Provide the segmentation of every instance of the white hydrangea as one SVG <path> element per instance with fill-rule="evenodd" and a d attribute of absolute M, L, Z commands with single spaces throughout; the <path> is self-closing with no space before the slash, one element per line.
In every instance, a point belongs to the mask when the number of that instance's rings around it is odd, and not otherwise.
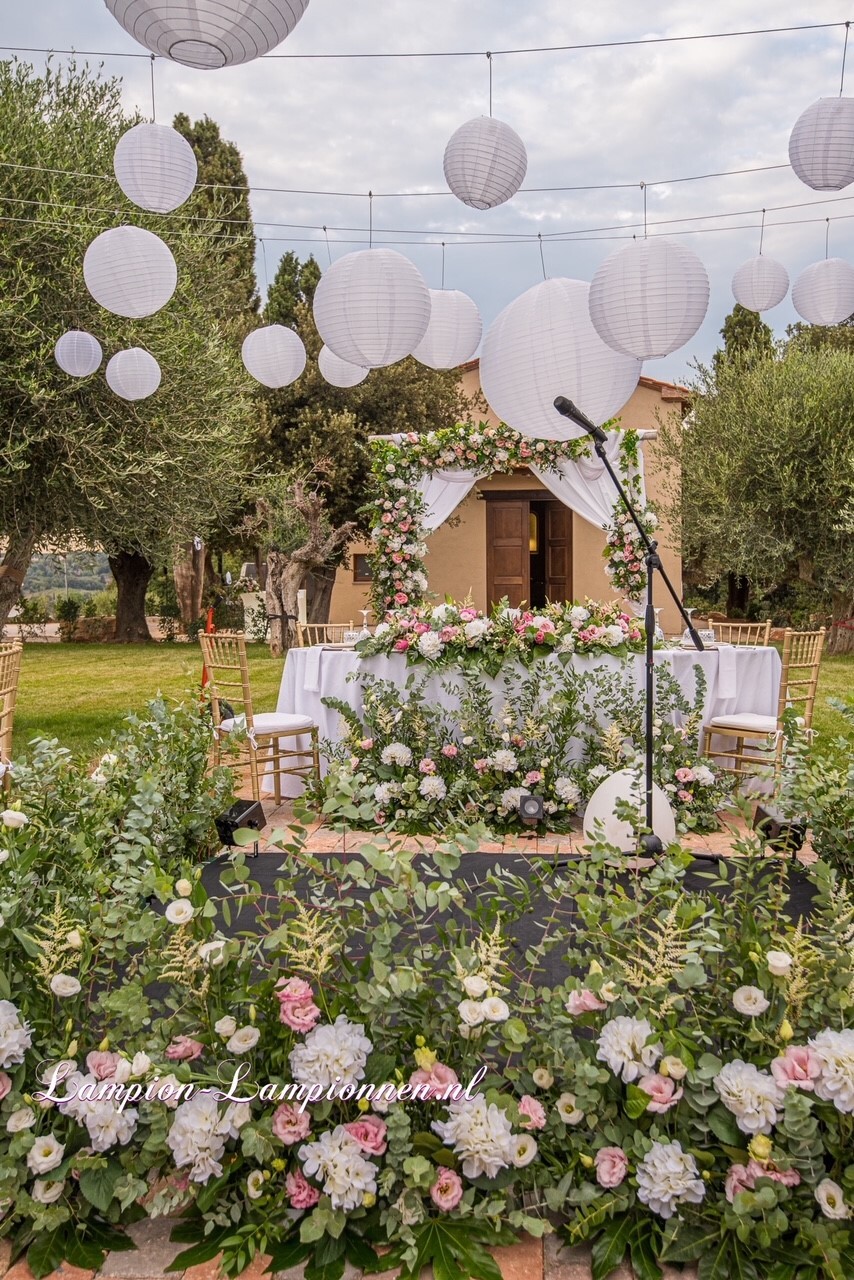
<path fill-rule="evenodd" d="M 394 742 L 384 747 L 381 753 L 381 762 L 386 765 L 395 765 L 401 767 L 408 767 L 412 762 L 412 752 L 410 748 L 404 744 L 398 742 Z"/>
<path fill-rule="evenodd" d="M 647 1019 L 638 1019 L 622 1015 L 609 1020 L 603 1028 L 598 1039 L 597 1058 L 605 1062 L 613 1072 L 627 1082 L 631 1082 L 648 1073 L 662 1054 L 662 1044 L 647 1044 L 653 1033 L 653 1028 Z"/>
<path fill-rule="evenodd" d="M 387 633 L 391 630 L 390 624 L 385 622 L 381 622 L 374 628 L 374 638 L 379 637 Z"/>
<path fill-rule="evenodd" d="M 454 608 L 446 603 L 434 607 L 431 612 L 431 617 L 433 621 L 443 624 L 447 621 L 448 617 L 456 613 Z"/>
<path fill-rule="evenodd" d="M 67 1080 L 66 1091 L 69 1101 L 63 1104 L 63 1111 L 87 1129 L 93 1150 L 98 1153 L 106 1151 L 116 1144 L 123 1146 L 128 1144 L 133 1136 L 137 1126 L 138 1112 L 132 1108 L 120 1109 L 116 1101 L 107 1097 L 98 1097 L 98 1091 L 104 1084 L 93 1074 L 74 1072 Z M 92 1096 L 79 1097 L 81 1091 Z"/>
<path fill-rule="evenodd" d="M 378 804 L 386 805 L 395 797 L 400 793 L 400 784 L 394 781 L 378 783 L 374 789 L 374 797 Z"/>
<path fill-rule="evenodd" d="M 590 769 L 588 776 L 588 781 L 593 784 L 597 784 L 608 777 L 609 772 L 606 766 L 599 764 Z"/>
<path fill-rule="evenodd" d="M 516 811 L 522 795 L 526 793 L 525 788 L 519 787 L 513 787 L 505 790 L 502 794 L 499 804 L 499 811 L 502 815 L 506 815 Z"/>
<path fill-rule="evenodd" d="M 24 1060 L 25 1053 L 32 1043 L 31 1031 L 29 1025 L 22 1021 L 20 1013 L 16 1006 L 8 1000 L 0 1000 L 0 1070 L 21 1064 Z"/>
<path fill-rule="evenodd" d="M 361 1206 L 365 1195 L 376 1195 L 376 1166 L 366 1159 L 359 1145 L 343 1126 L 338 1126 L 332 1131 L 323 1133 L 317 1141 L 300 1146 L 298 1155 L 303 1164 L 303 1171 L 308 1176 L 323 1180 L 323 1192 L 330 1196 L 332 1208 L 350 1211 Z"/>
<path fill-rule="evenodd" d="M 493 1178 L 503 1169 L 512 1164 L 515 1153 L 515 1146 L 510 1124 L 505 1113 L 494 1103 L 488 1105 L 484 1096 L 479 1094 L 472 1099 L 464 1099 L 450 1104 L 448 1121 L 434 1121 L 431 1127 L 462 1160 L 462 1173 L 469 1179 L 485 1176 Z"/>
<path fill-rule="evenodd" d="M 705 1189 L 694 1156 L 684 1152 L 679 1142 L 666 1143 L 654 1142 L 651 1149 L 637 1166 L 638 1199 L 665 1220 L 671 1218 L 682 1203 L 698 1204 L 704 1199 Z"/>
<path fill-rule="evenodd" d="M 604 628 L 604 633 L 602 637 L 604 643 L 610 647 L 616 647 L 625 642 L 626 636 L 621 626 L 613 624 Z"/>
<path fill-rule="evenodd" d="M 217 1102 L 211 1092 L 199 1091 L 178 1106 L 167 1137 L 167 1143 L 171 1150 L 177 1169 L 190 1166 L 189 1177 L 191 1181 L 205 1183 L 212 1177 L 219 1177 L 222 1172 L 221 1160 L 224 1153 L 230 1125 L 224 1116 L 220 1114 Z"/>
<path fill-rule="evenodd" d="M 354 1084 L 363 1078 L 365 1065 L 373 1046 L 371 1041 L 364 1035 L 364 1025 L 352 1023 L 341 1013 L 334 1024 L 321 1024 L 308 1033 L 303 1041 L 292 1049 L 289 1060 L 294 1080 L 307 1087 L 317 1084 L 328 1090 L 333 1084 Z"/>
<path fill-rule="evenodd" d="M 489 624 L 487 620 L 483 619 L 474 619 L 464 624 L 464 632 L 467 643 L 473 646 L 489 631 Z"/>
<path fill-rule="evenodd" d="M 569 807 L 575 807 L 580 803 L 582 796 L 581 790 L 578 786 L 571 778 L 564 777 L 560 777 L 555 780 L 554 789 L 560 801 Z"/>
<path fill-rule="evenodd" d="M 854 1113 L 854 1029 L 847 1028 L 840 1031 L 824 1030 L 810 1041 L 810 1045 L 822 1062 L 822 1072 L 815 1086 L 815 1095 L 824 1101 L 832 1102 L 838 1111 L 844 1114 Z"/>
<path fill-rule="evenodd" d="M 712 769 L 705 765 L 700 764 L 693 767 L 694 778 L 697 783 L 702 786 L 710 786 L 714 784 L 716 780 L 716 776 Z"/>
<path fill-rule="evenodd" d="M 779 1089 L 770 1073 L 760 1071 L 753 1065 L 737 1059 L 724 1065 L 713 1082 L 715 1089 L 724 1105 L 736 1118 L 736 1123 L 742 1132 L 750 1134 L 768 1134 L 777 1122 L 779 1109 L 783 1104 L 783 1092 Z"/>
<path fill-rule="evenodd" d="M 420 635 L 417 642 L 417 647 L 422 656 L 433 661 L 443 654 L 444 645 L 438 634 L 433 631 L 427 631 Z"/>
<path fill-rule="evenodd" d="M 573 627 L 582 627 L 590 619 L 590 612 L 584 606 L 575 606 L 570 610 L 569 617 L 570 621 Z"/>
<path fill-rule="evenodd" d="M 517 769 L 518 761 L 514 752 L 508 749 L 498 749 L 489 759 L 489 764 L 495 769 L 500 772 L 512 773 Z"/>
<path fill-rule="evenodd" d="M 419 792 L 424 799 L 429 801 L 434 800 L 438 801 L 444 799 L 447 793 L 447 788 L 443 779 L 437 775 L 427 775 L 421 781 L 419 785 Z"/>

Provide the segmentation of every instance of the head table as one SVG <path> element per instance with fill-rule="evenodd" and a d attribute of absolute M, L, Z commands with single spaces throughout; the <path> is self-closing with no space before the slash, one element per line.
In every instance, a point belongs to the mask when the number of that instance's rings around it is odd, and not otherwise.
<path fill-rule="evenodd" d="M 310 716 L 319 729 L 320 737 L 336 742 L 343 736 L 340 713 L 322 701 L 332 696 L 345 702 L 360 714 L 362 709 L 362 689 L 358 678 L 347 679 L 354 673 L 367 674 L 396 683 L 403 691 L 409 675 L 420 679 L 430 675 L 426 693 L 438 703 L 451 704 L 443 684 L 455 675 L 453 666 L 429 674 L 428 664 L 410 665 L 404 654 L 379 655 L 363 658 L 351 649 L 316 646 L 291 649 L 287 654 L 276 710 Z M 776 717 L 781 669 L 780 655 L 774 647 L 723 646 L 698 653 L 694 649 L 666 648 L 655 651 L 655 663 L 668 666 L 687 698 L 693 699 L 695 692 L 694 666 L 702 667 L 707 684 L 704 718 L 746 711 Z M 639 691 L 644 680 L 644 657 L 638 653 L 621 658 L 605 654 L 572 656 L 571 665 L 581 672 L 604 666 L 612 671 L 629 670 Z M 283 778 L 285 795 L 298 795 L 303 787 L 301 778 Z M 502 682 L 484 677 L 499 702 L 506 696 Z M 539 661 L 557 663 L 555 655 Z M 512 664 L 504 667 L 501 675 L 512 669 Z M 520 680 L 526 671 L 519 665 Z"/>

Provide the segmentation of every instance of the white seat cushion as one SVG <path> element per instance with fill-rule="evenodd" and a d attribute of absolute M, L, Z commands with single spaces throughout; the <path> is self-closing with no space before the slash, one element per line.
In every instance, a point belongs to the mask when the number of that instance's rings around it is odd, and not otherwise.
<path fill-rule="evenodd" d="M 728 715 L 716 716 L 707 724 L 706 728 L 733 731 L 741 730 L 745 732 L 771 734 L 775 733 L 777 729 L 777 722 L 775 717 L 762 715 L 755 713 L 744 712 Z"/>
<path fill-rule="evenodd" d="M 255 731 L 262 734 L 267 734 L 303 729 L 307 730 L 313 727 L 312 717 L 293 714 L 271 712 L 255 714 L 253 718 Z M 245 717 L 241 715 L 234 718 L 224 719 L 219 726 L 222 731 L 229 732 L 234 728 L 236 719 L 239 730 L 245 730 Z"/>

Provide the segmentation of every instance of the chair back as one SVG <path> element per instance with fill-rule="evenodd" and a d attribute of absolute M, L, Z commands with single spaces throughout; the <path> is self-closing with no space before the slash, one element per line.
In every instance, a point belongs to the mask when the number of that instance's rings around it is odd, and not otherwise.
<path fill-rule="evenodd" d="M 345 633 L 355 629 L 352 620 L 348 623 L 297 623 L 297 643 L 299 647 L 307 647 L 325 644 L 344 644 Z"/>
<path fill-rule="evenodd" d="M 825 640 L 826 628 L 822 627 L 818 631 L 800 632 L 789 629 L 785 631 L 782 655 L 782 667 L 778 713 L 778 724 L 782 726 L 783 715 L 787 708 L 794 709 L 800 718 L 805 729 L 811 728 L 821 659 Z"/>
<path fill-rule="evenodd" d="M 753 646 L 766 647 L 770 644 L 771 618 L 763 622 L 752 623 L 742 622 L 716 622 L 712 624 L 716 639 L 719 643 L 738 646 Z"/>
<path fill-rule="evenodd" d="M 23 646 L 20 640 L 0 641 L 0 763 L 9 763 L 11 759 L 13 724 L 20 672 Z"/>
<path fill-rule="evenodd" d="M 222 721 L 230 717 L 229 708 L 235 717 L 244 716 L 247 732 L 254 727 L 252 702 L 245 639 L 243 633 L 235 632 L 199 633 L 204 663 L 209 677 L 209 690 L 214 725 L 217 729 Z M 229 704 L 223 715 L 223 703 Z"/>

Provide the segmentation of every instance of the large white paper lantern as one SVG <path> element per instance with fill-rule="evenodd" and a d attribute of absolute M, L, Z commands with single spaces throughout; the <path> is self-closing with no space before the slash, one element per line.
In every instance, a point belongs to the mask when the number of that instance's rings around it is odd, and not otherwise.
<path fill-rule="evenodd" d="M 57 341 L 54 351 L 56 362 L 63 371 L 73 377 L 87 377 L 99 368 L 103 355 L 100 343 L 88 331 L 72 330 L 63 334 Z"/>
<path fill-rule="evenodd" d="M 767 311 L 780 303 L 787 294 L 789 286 L 789 277 L 785 267 L 773 258 L 760 255 L 746 261 L 735 273 L 732 280 L 732 292 L 737 302 L 747 309 L 756 312 Z"/>
<path fill-rule="evenodd" d="M 265 386 L 274 389 L 282 388 L 294 382 L 303 372 L 306 362 L 306 352 L 302 340 L 293 329 L 277 324 L 257 328 L 245 338 L 242 347 L 242 360 L 249 374 Z"/>
<path fill-rule="evenodd" d="M 318 355 L 318 368 L 325 381 L 331 385 L 341 388 L 348 388 L 358 385 L 368 376 L 369 370 L 341 359 L 324 344 Z"/>
<path fill-rule="evenodd" d="M 624 804 L 630 804 L 636 812 L 639 823 L 643 827 L 645 818 L 645 782 L 637 772 L 626 769 L 610 775 L 595 790 L 588 801 L 583 820 L 583 831 L 586 841 L 602 839 L 624 852 L 634 851 L 638 840 L 630 822 L 617 816 L 617 809 Z M 660 787 L 654 784 L 652 813 L 654 832 L 666 847 L 676 841 L 676 825 L 675 816 L 666 794 Z"/>
<path fill-rule="evenodd" d="M 421 363 L 435 369 L 448 369 L 456 367 L 468 360 L 474 355 L 482 334 L 482 322 L 477 306 L 469 296 L 457 290 L 430 290 L 431 310 L 429 323 L 423 338 L 411 355 Z"/>
<path fill-rule="evenodd" d="M 510 126 L 492 117 L 479 117 L 464 123 L 450 138 L 444 154 L 444 174 L 450 190 L 462 203 L 479 210 L 493 208 L 509 200 L 520 188 L 527 170 L 527 153 L 521 138 Z"/>
<path fill-rule="evenodd" d="M 153 123 L 139 123 L 122 135 L 114 151 L 114 173 L 123 193 L 136 205 L 152 212 L 165 213 L 175 209 L 185 202 L 193 191 L 197 178 L 197 162 L 192 146 L 175 128 Z"/>
<path fill-rule="evenodd" d="M 848 97 L 821 98 L 809 106 L 796 121 L 789 140 L 789 158 L 793 169 L 803 183 L 815 190 L 840 190 L 854 181 L 854 98 Z"/>
<path fill-rule="evenodd" d="M 153 53 L 194 68 L 212 69 L 249 62 L 274 48 L 291 33 L 308 6 L 308 0 L 105 0 L 107 8 L 130 35 Z"/>
<path fill-rule="evenodd" d="M 157 235 L 136 226 L 122 226 L 107 230 L 96 237 L 87 248 L 83 264 L 84 280 L 91 295 L 105 309 L 115 314 L 131 318 L 140 318 L 156 313 L 170 300 L 177 283 L 177 268 L 174 257 L 166 244 Z"/>
<path fill-rule="evenodd" d="M 115 394 L 124 399 L 132 401 L 143 399 L 154 393 L 160 385 L 161 375 L 159 364 L 150 353 L 141 348 L 135 347 L 117 352 L 109 361 L 106 368 L 106 381 Z"/>
<path fill-rule="evenodd" d="M 613 351 L 599 338 L 588 316 L 588 283 L 559 277 L 541 282 L 510 303 L 498 316 L 485 334 L 480 360 L 480 377 L 483 393 L 496 415 L 510 426 L 532 438 L 567 439 L 583 434 L 582 429 L 556 413 L 553 402 L 558 394 L 568 397 L 597 425 L 609 419 L 623 407 L 637 385 L 642 362 Z"/>
<path fill-rule="evenodd" d="M 709 280 L 703 264 L 694 252 L 680 243 L 664 238 L 657 237 L 633 242 L 609 256 L 596 271 L 590 287 L 590 315 L 597 332 L 613 350 L 645 359 L 662 357 L 682 346 L 696 333 L 706 314 L 709 297 Z"/>
<path fill-rule="evenodd" d="M 795 281 L 792 290 L 792 301 L 796 311 L 803 319 L 812 324 L 825 326 L 837 324 L 854 314 L 854 266 L 841 258 L 830 258 L 816 263 L 806 268 Z"/>
<path fill-rule="evenodd" d="M 341 359 L 364 368 L 385 367 L 410 354 L 424 336 L 430 319 L 430 293 L 418 269 L 406 257 L 391 249 L 369 249 L 345 255 L 328 268 L 316 287 L 313 306 L 315 322 L 323 341 Z"/>

